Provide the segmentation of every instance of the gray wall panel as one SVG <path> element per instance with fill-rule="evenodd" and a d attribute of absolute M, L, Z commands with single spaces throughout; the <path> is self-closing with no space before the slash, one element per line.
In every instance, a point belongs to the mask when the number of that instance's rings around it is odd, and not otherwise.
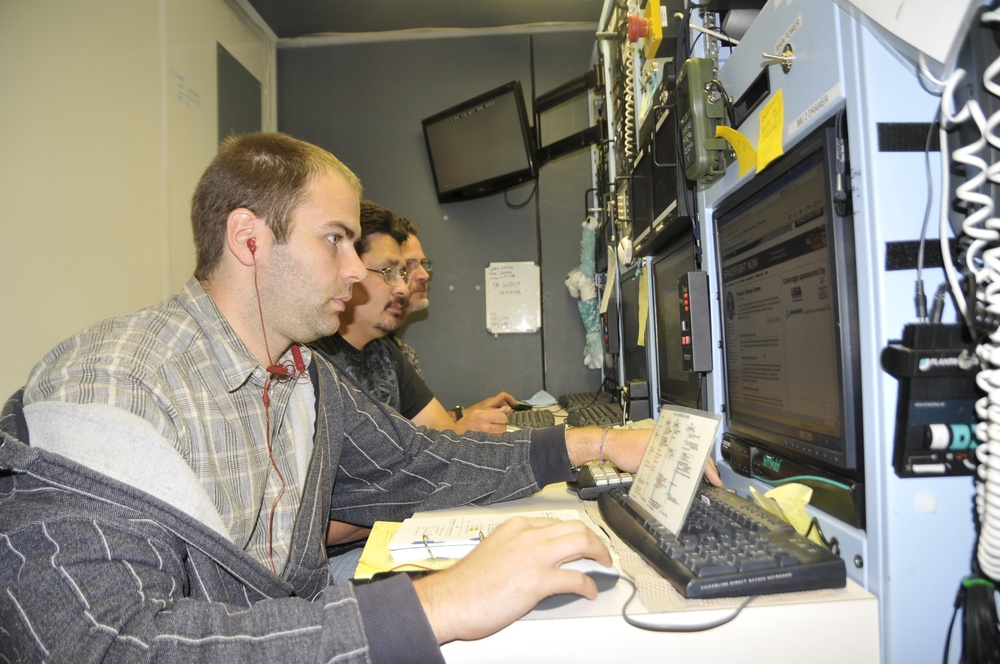
<path fill-rule="evenodd" d="M 476 200 L 438 204 L 421 131 L 420 119 L 513 79 L 520 80 L 530 103 L 532 92 L 545 92 L 590 68 L 593 34 L 493 36 L 281 49 L 278 54 L 279 129 L 330 149 L 360 175 L 367 196 L 417 223 L 425 250 L 435 264 L 431 288 L 431 307 L 410 320 L 401 335 L 416 348 L 430 386 L 445 406 L 471 403 L 504 389 L 523 399 L 544 387 L 554 394 L 597 387 L 600 374 L 582 365 L 583 329 L 575 304 L 562 283 L 567 272 L 579 262 L 579 224 L 583 217 L 584 192 L 590 185 L 590 158 L 586 150 L 547 164 L 540 173 L 539 197 L 521 210 L 509 209 L 502 194 Z M 534 261 L 542 263 L 543 332 L 493 336 L 485 328 L 484 267 L 496 261 Z M 521 203 L 530 196 L 530 184 L 508 192 L 510 203 Z"/>

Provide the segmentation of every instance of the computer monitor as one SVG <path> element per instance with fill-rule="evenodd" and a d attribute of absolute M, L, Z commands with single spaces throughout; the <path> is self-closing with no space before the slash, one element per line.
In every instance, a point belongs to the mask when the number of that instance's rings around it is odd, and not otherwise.
<path fill-rule="evenodd" d="M 675 237 L 679 229 L 688 229 L 692 227 L 692 220 L 687 211 L 688 206 L 684 198 L 686 194 L 683 170 L 678 168 L 677 133 L 674 111 L 665 107 L 655 107 L 647 116 L 640 133 L 640 148 L 635 170 L 648 184 L 645 188 L 647 199 L 646 205 L 648 219 L 641 232 L 635 234 L 635 250 L 637 254 L 650 256 L 656 254 Z"/>
<path fill-rule="evenodd" d="M 631 203 L 630 214 L 632 225 L 632 238 L 634 247 L 641 247 L 648 241 L 653 215 L 653 176 L 652 165 L 653 157 L 646 149 L 639 151 L 632 168 L 629 190 Z"/>
<path fill-rule="evenodd" d="M 537 174 L 534 146 L 520 82 L 513 81 L 451 107 L 422 121 L 423 131 L 432 169 L 439 203 L 450 202 L 488 195 L 534 179 Z"/>
<path fill-rule="evenodd" d="M 826 126 L 806 138 L 723 201 L 713 212 L 719 274 L 725 389 L 725 430 L 763 450 L 772 452 L 845 477 L 859 478 L 862 461 L 861 392 L 852 220 L 835 203 L 836 179 L 843 153 L 836 148 L 834 129 Z"/>
<path fill-rule="evenodd" d="M 653 226 L 658 226 L 664 222 L 667 215 L 678 215 L 677 204 L 679 178 L 678 165 L 677 134 L 675 114 L 671 108 L 654 109 L 653 117 L 657 119 L 651 131 L 650 157 L 652 162 L 653 182 Z"/>
<path fill-rule="evenodd" d="M 662 404 L 673 404 L 699 409 L 704 407 L 702 374 L 685 370 L 682 357 L 681 338 L 683 334 L 680 311 L 678 281 L 687 274 L 698 269 L 697 252 L 693 234 L 688 232 L 676 238 L 658 254 L 651 259 L 653 303 L 656 343 L 654 361 L 657 373 L 658 400 Z"/>
<path fill-rule="evenodd" d="M 620 286 L 621 294 L 621 301 L 620 306 L 622 329 L 622 366 L 624 373 L 624 384 L 637 380 L 648 381 L 648 372 L 646 343 L 648 339 L 643 338 L 643 346 L 638 343 L 641 326 L 640 321 L 640 280 L 646 277 L 643 271 L 634 266 L 622 273 Z"/>

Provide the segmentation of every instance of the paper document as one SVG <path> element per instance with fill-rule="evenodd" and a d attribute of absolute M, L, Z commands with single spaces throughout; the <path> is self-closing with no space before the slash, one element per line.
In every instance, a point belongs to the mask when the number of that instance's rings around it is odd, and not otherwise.
<path fill-rule="evenodd" d="M 708 456 L 715 442 L 721 417 L 715 414 L 675 406 L 671 407 L 663 406 L 660 411 L 656 425 L 629 493 L 630 497 L 641 504 L 665 527 L 674 533 L 679 532 L 701 480 Z"/>
<path fill-rule="evenodd" d="M 397 562 L 410 562 L 418 560 L 460 558 L 466 555 L 504 521 L 513 516 L 523 516 L 566 520 L 581 519 L 581 513 L 576 510 L 550 510 L 542 511 L 501 514 L 492 513 L 437 516 L 432 513 L 424 515 L 416 515 L 403 521 L 389 543 L 389 549 L 393 560 Z"/>
<path fill-rule="evenodd" d="M 911 59 L 916 63 L 922 52 L 934 62 L 927 64 L 937 77 L 944 78 L 951 73 L 973 16 L 979 6 L 983 4 L 977 0 L 892 0 L 834 0 L 846 11 L 871 30 L 873 34 L 898 55 Z M 930 66 L 936 62 L 941 66 Z"/>

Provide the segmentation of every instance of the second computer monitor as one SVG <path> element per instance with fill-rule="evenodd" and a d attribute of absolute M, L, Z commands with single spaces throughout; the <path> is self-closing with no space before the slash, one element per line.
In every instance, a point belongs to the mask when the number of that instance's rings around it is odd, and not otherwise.
<path fill-rule="evenodd" d="M 657 372 L 658 397 L 661 404 L 674 404 L 694 408 L 704 408 L 702 375 L 698 373 L 685 370 L 682 357 L 682 331 L 679 286 L 679 280 L 688 273 L 698 269 L 696 246 L 692 232 L 686 232 L 673 240 L 659 253 L 651 259 L 655 332 L 656 336 L 655 364 Z"/>
<path fill-rule="evenodd" d="M 640 305 L 641 281 L 646 276 L 639 267 L 632 267 L 622 273 L 621 283 L 622 351 L 622 362 L 624 377 L 624 384 L 638 380 L 643 381 L 648 380 L 647 355 L 644 312 Z"/>

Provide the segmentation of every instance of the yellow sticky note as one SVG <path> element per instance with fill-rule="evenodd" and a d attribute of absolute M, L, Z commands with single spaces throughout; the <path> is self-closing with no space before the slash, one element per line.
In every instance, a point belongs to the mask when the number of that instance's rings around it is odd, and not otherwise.
<path fill-rule="evenodd" d="M 738 171 L 741 178 L 752 169 L 756 168 L 757 162 L 757 153 L 748 139 L 738 131 L 726 126 L 720 125 L 716 127 L 716 137 L 724 138 L 733 148 L 736 154 L 738 165 Z"/>
<path fill-rule="evenodd" d="M 646 275 L 640 272 L 636 275 L 639 282 L 639 320 L 637 345 L 640 347 L 645 347 L 645 334 L 647 326 L 648 312 L 648 287 Z"/>
<path fill-rule="evenodd" d="M 760 128 L 757 153 L 757 171 L 761 171 L 772 161 L 783 154 L 783 90 L 779 88 L 762 108 L 759 115 Z"/>
<path fill-rule="evenodd" d="M 818 532 L 812 528 L 812 519 L 806 508 L 812 498 L 812 489 L 799 483 L 790 483 L 771 489 L 762 495 L 756 491 L 754 487 L 750 487 L 750 494 L 755 501 L 760 506 L 794 527 L 797 532 L 818 544 L 823 544 Z"/>

